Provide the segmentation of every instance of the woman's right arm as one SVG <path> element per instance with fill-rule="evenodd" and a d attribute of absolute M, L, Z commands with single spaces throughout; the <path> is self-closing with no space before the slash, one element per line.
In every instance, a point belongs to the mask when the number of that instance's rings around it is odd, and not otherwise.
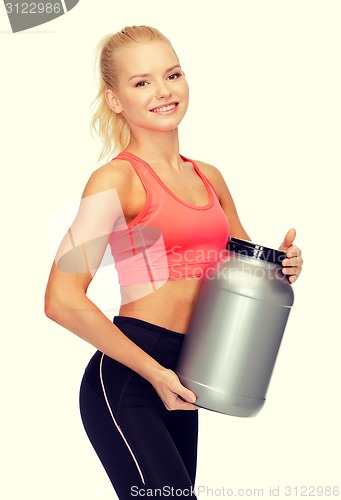
<path fill-rule="evenodd" d="M 168 409 L 197 409 L 193 404 L 183 401 L 182 398 L 188 401 L 194 394 L 183 386 L 174 372 L 161 365 L 121 332 L 86 295 L 88 287 L 100 264 L 117 218 L 132 210 L 130 192 L 129 173 L 120 168 L 108 164 L 95 171 L 91 176 L 84 190 L 79 210 L 75 219 L 61 243 L 51 269 L 45 293 L 45 314 L 51 319 L 89 343 L 108 356 L 127 366 L 149 381 L 154 387 Z"/>

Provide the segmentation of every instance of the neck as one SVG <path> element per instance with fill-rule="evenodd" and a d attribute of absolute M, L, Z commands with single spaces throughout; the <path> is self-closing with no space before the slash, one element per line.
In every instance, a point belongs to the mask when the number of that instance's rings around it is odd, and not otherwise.
<path fill-rule="evenodd" d="M 175 168 L 179 168 L 180 161 L 179 156 L 179 147 L 178 128 L 168 132 L 162 132 L 150 130 L 146 133 L 140 134 L 135 133 L 131 135 L 131 138 L 126 150 L 145 160 L 147 162 L 151 164 L 156 163 L 167 163 Z"/>

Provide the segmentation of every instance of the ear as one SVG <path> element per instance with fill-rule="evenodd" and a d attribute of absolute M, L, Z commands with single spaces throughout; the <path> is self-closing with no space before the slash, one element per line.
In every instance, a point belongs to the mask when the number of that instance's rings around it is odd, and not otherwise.
<path fill-rule="evenodd" d="M 105 98 L 108 105 L 112 111 L 113 111 L 118 114 L 122 112 L 123 108 L 118 98 L 111 89 L 107 89 L 105 92 Z"/>

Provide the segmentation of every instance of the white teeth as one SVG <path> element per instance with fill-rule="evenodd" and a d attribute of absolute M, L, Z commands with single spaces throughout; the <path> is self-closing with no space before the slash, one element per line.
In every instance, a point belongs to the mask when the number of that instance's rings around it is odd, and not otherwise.
<path fill-rule="evenodd" d="M 151 111 L 155 112 L 165 112 L 170 110 L 174 108 L 175 108 L 176 105 L 174 104 L 170 104 L 172 105 L 165 106 L 161 108 L 158 108 Z"/>

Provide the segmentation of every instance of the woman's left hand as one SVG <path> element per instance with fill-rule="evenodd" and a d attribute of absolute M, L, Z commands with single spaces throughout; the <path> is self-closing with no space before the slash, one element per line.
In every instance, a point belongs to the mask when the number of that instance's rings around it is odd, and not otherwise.
<path fill-rule="evenodd" d="M 292 228 L 286 233 L 284 240 L 280 246 L 278 250 L 286 252 L 286 258 L 282 262 L 283 267 L 282 271 L 285 275 L 289 275 L 289 279 L 290 283 L 294 283 L 296 281 L 302 270 L 303 261 L 300 248 L 292 244 L 296 236 L 296 230 Z"/>

